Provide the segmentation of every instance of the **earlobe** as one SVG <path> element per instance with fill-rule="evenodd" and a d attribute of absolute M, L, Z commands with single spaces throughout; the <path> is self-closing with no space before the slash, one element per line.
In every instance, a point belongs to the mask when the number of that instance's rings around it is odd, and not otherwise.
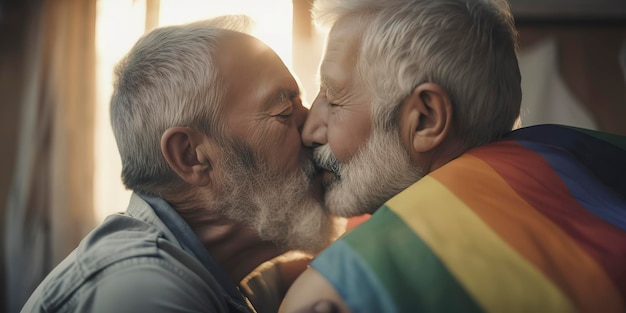
<path fill-rule="evenodd" d="M 428 152 L 434 149 L 441 144 L 451 131 L 452 123 L 452 103 L 448 94 L 441 86 L 433 83 L 425 83 L 416 87 L 411 94 L 403 101 L 401 111 L 401 123 L 403 140 L 406 144 L 412 155 Z"/>
<path fill-rule="evenodd" d="M 210 182 L 210 177 L 211 165 L 209 156 L 204 154 L 201 148 L 205 143 L 205 136 L 199 132 L 187 127 L 173 127 L 166 130 L 161 137 L 161 151 L 167 162 L 174 172 L 176 172 L 180 178 L 192 185 L 199 186 L 207 186 Z"/>

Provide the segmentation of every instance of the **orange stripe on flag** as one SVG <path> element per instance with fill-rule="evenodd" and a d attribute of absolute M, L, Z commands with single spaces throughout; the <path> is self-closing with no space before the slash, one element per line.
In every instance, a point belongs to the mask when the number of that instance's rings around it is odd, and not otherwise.
<path fill-rule="evenodd" d="M 484 162 L 476 157 L 466 154 L 446 165 L 445 169 L 429 174 L 439 181 L 469 207 L 494 231 L 514 249 L 563 290 L 581 312 L 624 312 L 624 304 L 615 286 L 597 262 L 557 225 L 536 210 L 517 194 L 503 178 Z M 542 188 L 541 182 L 537 182 L 537 188 Z M 519 152 L 528 151 L 520 147 Z M 522 169 L 518 175 L 525 175 Z"/>
<path fill-rule="evenodd" d="M 575 312 L 575 306 L 559 288 L 526 259 L 522 257 L 488 226 L 479 216 L 442 184 L 433 177 L 427 176 L 387 202 L 389 209 L 396 213 L 417 236 L 425 243 L 476 302 L 487 312 L 493 313 L 506 312 L 510 313 L 521 312 Z"/>

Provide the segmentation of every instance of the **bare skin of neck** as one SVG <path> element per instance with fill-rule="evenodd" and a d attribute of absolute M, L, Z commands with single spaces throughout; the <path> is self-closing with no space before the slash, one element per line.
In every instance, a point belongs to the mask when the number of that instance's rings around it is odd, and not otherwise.
<path fill-rule="evenodd" d="M 202 205 L 192 204 L 184 200 L 180 202 L 170 198 L 168 201 L 189 225 L 207 250 L 210 255 L 227 274 L 232 282 L 236 285 L 251 272 L 261 264 L 285 252 L 280 250 L 277 246 L 270 242 L 261 240 L 253 229 L 219 215 L 206 209 Z M 189 199 L 191 197 L 183 197 Z"/>
<path fill-rule="evenodd" d="M 216 261 L 228 274 L 232 282 L 237 284 L 253 270 L 264 262 L 269 260 L 281 254 L 281 251 L 274 244 L 260 239 L 253 230 L 231 221 L 227 221 L 220 217 L 208 217 L 201 220 L 187 221 L 210 254 Z"/>
<path fill-rule="evenodd" d="M 425 174 L 427 174 L 439 168 L 463 154 L 468 150 L 456 136 L 448 136 L 439 146 L 432 150 L 413 157 L 412 159 L 415 164 L 421 166 Z"/>

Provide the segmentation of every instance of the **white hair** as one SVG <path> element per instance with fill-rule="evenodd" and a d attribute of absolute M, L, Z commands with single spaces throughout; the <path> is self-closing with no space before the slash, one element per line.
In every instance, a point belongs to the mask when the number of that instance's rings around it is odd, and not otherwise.
<path fill-rule="evenodd" d="M 346 17 L 357 18 L 364 27 L 355 71 L 372 91 L 373 124 L 386 130 L 395 129 L 399 103 L 410 94 L 417 85 L 427 82 L 436 83 L 446 90 L 452 101 L 454 130 L 463 140 L 467 149 L 496 139 L 512 129 L 520 111 L 521 97 L 521 80 L 517 57 L 517 35 L 507 2 L 495 0 L 315 0 L 313 14 L 317 23 L 330 28 L 338 21 Z"/>
<path fill-rule="evenodd" d="M 164 131 L 170 127 L 181 126 L 191 127 L 215 138 L 222 138 L 224 125 L 220 122 L 219 116 L 225 91 L 226 82 L 222 81 L 220 71 L 214 60 L 214 55 L 221 37 L 234 31 L 248 32 L 252 21 L 247 16 L 227 16 L 181 25 L 158 28 L 143 36 L 120 62 L 116 68 L 116 79 L 110 108 L 112 126 L 122 160 L 122 179 L 127 188 L 147 194 L 159 195 L 162 190 L 180 187 L 183 182 L 169 167 L 160 150 L 160 139 Z"/>

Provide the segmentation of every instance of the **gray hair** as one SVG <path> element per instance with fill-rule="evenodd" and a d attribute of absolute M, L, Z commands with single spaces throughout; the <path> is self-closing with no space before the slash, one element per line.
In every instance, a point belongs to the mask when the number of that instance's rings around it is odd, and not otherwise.
<path fill-rule="evenodd" d="M 126 56 L 120 61 L 115 70 L 116 77 L 110 108 L 112 126 L 122 161 L 122 180 L 127 188 L 141 193 L 158 195 L 165 190 L 183 187 L 183 182 L 170 168 L 160 150 L 160 140 L 164 131 L 170 127 L 181 126 L 193 128 L 215 138 L 222 138 L 224 126 L 219 120 L 226 84 L 221 78 L 219 67 L 215 63 L 214 58 L 220 37 L 233 31 L 248 32 L 252 21 L 247 16 L 223 16 L 217 18 L 181 25 L 158 28 L 140 38 Z"/>
<path fill-rule="evenodd" d="M 356 73 L 372 91 L 374 97 L 372 104 L 374 126 L 389 130 L 396 128 L 397 115 L 399 103 L 411 93 L 417 85 L 427 82 L 436 83 L 447 91 L 452 101 L 454 129 L 463 139 L 467 149 L 496 139 L 512 129 L 520 112 L 521 96 L 521 80 L 517 57 L 517 34 L 507 1 L 489 0 L 316 0 L 313 12 L 316 22 L 330 28 L 340 19 L 347 17 L 357 17 L 364 28 L 361 44 L 357 58 Z"/>

